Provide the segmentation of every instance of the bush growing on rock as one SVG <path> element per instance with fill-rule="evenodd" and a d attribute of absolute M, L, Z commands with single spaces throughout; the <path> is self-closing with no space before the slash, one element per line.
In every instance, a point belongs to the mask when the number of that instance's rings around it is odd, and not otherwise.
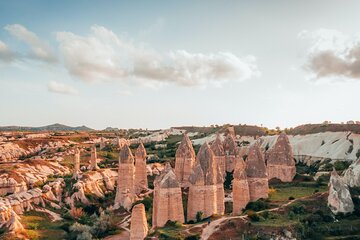
<path fill-rule="evenodd" d="M 199 222 L 203 220 L 203 214 L 204 216 L 203 212 L 200 211 L 196 213 L 196 218 L 197 222 Z"/>

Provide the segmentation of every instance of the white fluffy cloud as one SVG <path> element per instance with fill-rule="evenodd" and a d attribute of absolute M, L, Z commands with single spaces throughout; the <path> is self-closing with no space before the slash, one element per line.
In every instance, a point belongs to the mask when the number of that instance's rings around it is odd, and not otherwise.
<path fill-rule="evenodd" d="M 3 42 L 0 39 L 0 61 L 6 62 L 10 62 L 14 60 L 15 58 L 15 53 L 11 51 L 7 45 Z"/>
<path fill-rule="evenodd" d="M 208 54 L 199 54 L 190 53 L 184 50 L 173 51 L 163 54 L 125 40 L 121 38 L 111 31 L 101 26 L 94 25 L 91 29 L 91 34 L 88 36 L 80 36 L 70 32 L 58 32 L 56 35 L 60 44 L 59 48 L 63 58 L 65 67 L 68 69 L 69 73 L 85 81 L 100 81 L 115 80 L 126 81 L 133 80 L 145 84 L 161 84 L 172 83 L 183 86 L 205 85 L 209 83 L 218 84 L 231 80 L 240 81 L 259 75 L 255 58 L 251 56 L 240 58 L 231 53 L 223 52 Z"/>
<path fill-rule="evenodd" d="M 52 81 L 48 83 L 48 91 L 61 94 L 76 95 L 80 94 L 79 93 L 77 90 L 70 86 L 54 81 Z"/>
<path fill-rule="evenodd" d="M 360 36 L 349 36 L 335 30 L 325 29 L 321 29 L 313 32 L 304 31 L 299 34 L 299 38 L 308 39 L 312 40 L 312 45 L 309 49 L 305 68 L 310 71 L 315 79 L 327 78 L 348 79 L 360 79 Z"/>
<path fill-rule="evenodd" d="M 31 51 L 29 55 L 31 58 L 47 62 L 55 62 L 56 58 L 52 51 L 50 46 L 46 42 L 41 40 L 34 32 L 32 32 L 25 27 L 19 24 L 11 24 L 13 25 L 9 25 L 5 26 L 5 30 L 6 30 L 13 36 L 26 44 L 30 47 Z"/>

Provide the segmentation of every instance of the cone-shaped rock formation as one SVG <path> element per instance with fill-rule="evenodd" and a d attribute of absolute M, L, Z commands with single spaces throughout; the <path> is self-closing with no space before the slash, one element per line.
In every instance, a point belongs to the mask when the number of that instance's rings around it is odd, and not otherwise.
<path fill-rule="evenodd" d="M 142 190 L 146 190 L 148 187 L 147 175 L 146 162 L 147 155 L 146 150 L 142 142 L 140 144 L 135 153 L 135 183 L 134 181 L 135 187 L 135 193 L 137 194 L 141 193 Z"/>
<path fill-rule="evenodd" d="M 130 237 L 130 240 L 144 240 L 148 233 L 148 228 L 145 210 L 145 208 L 143 204 L 138 204 L 133 207 L 131 215 Z"/>
<path fill-rule="evenodd" d="M 184 134 L 184 136 L 176 152 L 175 167 L 175 173 L 177 177 L 178 180 L 183 187 L 187 187 L 188 185 L 188 180 L 195 162 L 195 152 L 193 148 L 192 143 L 187 134 Z"/>
<path fill-rule="evenodd" d="M 237 215 L 241 214 L 243 210 L 246 206 L 250 200 L 249 184 L 248 183 L 246 172 L 246 166 L 244 160 L 240 157 L 239 156 L 236 162 L 235 168 L 233 176 L 234 178 L 232 182 L 233 194 L 233 215 Z"/>

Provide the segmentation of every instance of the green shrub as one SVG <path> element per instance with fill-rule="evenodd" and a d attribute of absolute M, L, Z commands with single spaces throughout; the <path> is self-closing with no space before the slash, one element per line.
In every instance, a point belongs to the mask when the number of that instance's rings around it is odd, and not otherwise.
<path fill-rule="evenodd" d="M 203 215 L 204 215 L 202 211 L 200 211 L 196 213 L 196 221 L 199 222 L 203 220 Z"/>
<path fill-rule="evenodd" d="M 256 222 L 260 221 L 260 216 L 255 212 L 251 210 L 247 212 L 247 214 L 250 220 L 254 222 Z"/>
<path fill-rule="evenodd" d="M 250 202 L 247 204 L 245 209 L 248 210 L 259 211 L 267 209 L 269 209 L 269 207 L 270 207 L 268 202 L 267 201 L 263 199 L 260 199 L 254 202 Z"/>

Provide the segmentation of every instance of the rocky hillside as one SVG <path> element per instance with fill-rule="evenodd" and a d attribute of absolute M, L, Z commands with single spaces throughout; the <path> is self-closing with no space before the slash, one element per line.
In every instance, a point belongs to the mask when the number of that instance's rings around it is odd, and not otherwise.
<path fill-rule="evenodd" d="M 6 126 L 0 127 L 0 131 L 32 131 L 36 132 L 45 131 L 93 131 L 94 129 L 89 128 L 85 126 L 72 127 L 57 123 L 55 124 L 40 127 L 36 127 L 16 126 Z"/>

